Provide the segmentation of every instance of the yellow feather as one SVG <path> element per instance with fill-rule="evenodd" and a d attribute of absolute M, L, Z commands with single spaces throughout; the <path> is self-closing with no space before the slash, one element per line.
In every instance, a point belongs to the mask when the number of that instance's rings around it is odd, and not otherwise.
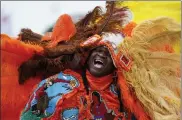
<path fill-rule="evenodd" d="M 180 118 L 180 88 L 181 90 L 179 76 L 177 73 L 180 66 L 180 54 L 174 53 L 169 53 L 165 51 L 151 51 L 151 47 L 159 47 L 166 44 L 171 44 L 175 43 L 180 40 L 180 25 L 171 19 L 164 17 L 154 19 L 145 21 L 137 25 L 135 29 L 133 30 L 131 38 L 126 38 L 120 47 L 127 49 L 128 54 L 133 57 L 133 66 L 129 72 L 123 71 L 124 75 L 126 78 L 128 83 L 134 88 L 136 96 L 140 100 L 143 105 L 145 110 L 149 113 L 150 117 L 154 120 L 176 120 Z"/>
<path fill-rule="evenodd" d="M 139 40 L 142 42 L 146 42 L 151 45 L 151 47 L 158 49 L 159 49 L 166 45 L 174 45 L 177 47 L 175 48 L 180 48 L 180 44 L 181 34 L 181 30 L 180 25 L 173 20 L 173 19 L 166 17 L 161 17 L 154 19 L 145 21 L 138 25 L 134 29 L 132 33 L 132 36 L 136 41 Z"/>

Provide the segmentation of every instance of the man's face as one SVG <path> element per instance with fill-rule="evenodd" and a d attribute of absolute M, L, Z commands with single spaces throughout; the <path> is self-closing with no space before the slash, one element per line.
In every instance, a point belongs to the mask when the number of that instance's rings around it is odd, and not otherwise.
<path fill-rule="evenodd" d="M 110 54 L 107 48 L 102 46 L 100 47 L 99 47 L 93 50 L 89 57 L 88 61 L 87 62 L 88 69 L 91 74 L 96 77 L 100 77 L 110 74 L 114 71 L 115 68 Z"/>

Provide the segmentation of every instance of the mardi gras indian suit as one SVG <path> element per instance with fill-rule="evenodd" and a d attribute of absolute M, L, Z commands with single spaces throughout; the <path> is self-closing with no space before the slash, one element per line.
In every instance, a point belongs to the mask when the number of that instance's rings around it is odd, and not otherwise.
<path fill-rule="evenodd" d="M 65 14 L 60 16 L 54 28 L 52 33 L 40 37 L 40 41 L 36 42 L 24 41 L 21 35 L 17 38 L 13 38 L 1 33 L 1 53 L 2 57 L 1 68 L 1 86 L 2 94 L 1 101 L 2 119 L 10 120 L 14 119 L 31 120 L 50 119 L 54 120 L 59 119 L 67 120 L 86 119 L 128 119 L 132 119 L 132 116 L 139 120 L 180 120 L 180 56 L 175 47 L 179 48 L 180 35 L 181 29 L 180 25 L 171 18 L 167 17 L 160 17 L 146 20 L 138 24 L 130 21 L 121 24 L 118 20 L 122 21 L 121 17 L 118 18 L 119 15 L 128 14 L 127 9 L 123 7 L 116 7 L 116 2 L 108 2 L 106 13 L 100 14 L 92 14 L 99 13 L 97 7 L 89 14 L 84 19 L 80 20 L 77 24 L 73 24 L 70 16 Z M 26 77 L 24 72 L 31 73 L 33 68 L 29 66 L 29 69 L 22 71 L 22 65 L 28 61 L 34 68 L 37 64 L 31 64 L 39 58 L 32 58 L 35 54 L 41 56 L 57 56 L 57 53 L 60 52 L 59 56 L 66 53 L 75 53 L 85 48 L 92 49 L 97 46 L 104 46 L 109 50 L 115 67 L 116 67 L 117 79 L 114 83 L 111 75 L 100 78 L 105 81 L 97 84 L 94 80 L 99 78 L 92 76 L 88 71 L 84 71 L 90 85 L 88 95 L 84 83 L 82 74 L 66 68 L 65 66 L 59 68 L 60 71 L 56 74 L 41 81 L 41 77 L 35 75 Z M 88 57 L 87 51 L 81 51 L 81 64 L 85 62 L 85 57 Z M 90 29 L 83 31 L 80 26 L 95 29 L 95 34 L 92 30 L 92 36 L 88 32 Z M 121 100 L 125 109 L 123 113 L 119 109 L 120 107 L 119 100 Z M 97 27 L 91 27 L 97 25 L 103 29 L 97 29 Z M 35 111 L 38 108 L 46 108 L 39 111 Z M 42 98 L 46 104 L 40 103 Z M 101 115 L 107 115 L 110 117 L 101 117 Z M 44 54 L 52 52 L 56 54 Z M 58 46 L 59 50 L 54 51 Z M 119 90 L 120 95 L 119 97 L 117 87 Z M 65 41 L 69 44 L 65 46 Z M 39 35 L 34 33 L 35 37 Z M 39 39 L 39 36 L 33 39 Z M 19 85 L 19 83 L 24 83 L 23 85 Z M 83 39 L 75 41 L 79 38 Z M 25 78 L 28 79 L 25 83 Z M 112 14 L 114 19 L 111 18 Z M 97 105 L 99 102 L 99 108 Z M 109 21 L 109 19 L 114 21 Z"/>

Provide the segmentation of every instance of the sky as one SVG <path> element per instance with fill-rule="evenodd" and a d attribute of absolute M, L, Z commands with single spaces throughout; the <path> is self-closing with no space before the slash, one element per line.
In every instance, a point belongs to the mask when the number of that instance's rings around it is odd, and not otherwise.
<path fill-rule="evenodd" d="M 2 21 L 3 16 L 7 16 L 8 20 L 4 18 L 3 20 L 7 20 L 9 22 L 5 23 L 1 23 L 1 32 L 3 32 L 16 37 L 19 32 L 20 32 L 21 28 L 30 28 L 35 32 L 43 34 L 47 28 L 54 24 L 54 23 L 58 18 L 60 15 L 66 13 L 72 15 L 84 15 L 90 11 L 96 6 L 101 6 L 104 10 L 105 2 L 106 1 L 1 1 L 1 21 Z"/>
<path fill-rule="evenodd" d="M 101 6 L 104 10 L 105 8 L 105 1 L 1 1 L 1 33 L 5 33 L 11 36 L 16 37 L 22 28 L 30 28 L 35 32 L 42 34 L 51 26 L 55 23 L 59 16 L 65 13 L 69 14 L 72 16 L 84 16 L 89 11 L 93 10 L 96 6 Z M 127 6 L 131 9 L 133 18 L 130 18 L 134 21 L 138 23 L 142 22 L 144 20 L 151 19 L 162 16 L 172 17 L 173 18 L 179 22 L 181 22 L 181 4 L 180 2 L 154 1 L 148 2 L 150 1 L 129 1 L 128 4 L 125 2 Z M 138 7 L 138 6 L 142 6 L 143 7 Z"/>

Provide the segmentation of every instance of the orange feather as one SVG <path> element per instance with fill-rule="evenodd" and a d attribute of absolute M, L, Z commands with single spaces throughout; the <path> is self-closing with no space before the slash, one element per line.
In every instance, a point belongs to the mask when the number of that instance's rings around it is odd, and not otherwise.
<path fill-rule="evenodd" d="M 52 41 L 48 47 L 52 47 L 57 45 L 57 43 L 62 41 L 66 41 L 70 40 L 70 39 L 76 32 L 76 28 L 70 16 L 66 14 L 62 15 L 61 15 L 57 21 L 53 29 L 52 35 L 51 37 L 51 41 Z"/>
<path fill-rule="evenodd" d="M 33 86 L 40 82 L 40 78 L 35 78 L 31 80 L 29 80 L 23 85 L 19 85 L 18 80 L 18 68 L 20 64 L 31 57 L 35 52 L 40 53 L 43 49 L 42 47 L 34 45 L 26 44 L 16 39 L 10 37 L 4 34 L 1 34 L 1 119 L 8 120 L 18 120 L 21 111 L 24 107 L 32 90 Z"/>
<path fill-rule="evenodd" d="M 118 72 L 118 84 L 120 88 L 121 93 L 123 97 L 122 98 L 124 105 L 131 113 L 135 113 L 134 114 L 137 119 L 138 120 L 150 120 L 150 118 L 143 108 L 140 102 L 138 101 L 140 100 L 137 100 L 136 96 L 130 92 L 129 86 L 126 81 L 122 73 L 120 72 Z"/>

